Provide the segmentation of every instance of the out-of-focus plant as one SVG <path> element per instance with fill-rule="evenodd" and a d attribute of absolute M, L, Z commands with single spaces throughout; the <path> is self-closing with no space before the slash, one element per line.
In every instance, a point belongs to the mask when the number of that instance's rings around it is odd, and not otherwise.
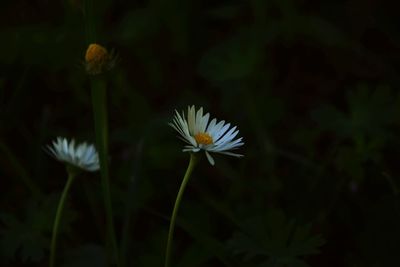
<path fill-rule="evenodd" d="M 267 210 L 265 213 L 254 218 L 249 218 L 242 224 L 242 231 L 236 231 L 228 242 L 229 247 L 232 249 L 233 253 L 243 258 L 243 262 L 252 266 L 296 266 L 301 267 L 310 266 L 302 259 L 306 256 L 314 254 L 319 252 L 319 248 L 324 242 L 320 236 L 311 233 L 311 225 L 300 225 L 294 220 L 288 219 L 281 210 Z"/>
<path fill-rule="evenodd" d="M 15 213 L 5 212 L 0 212 L 0 256 L 5 259 L 12 261 L 19 259 L 26 263 L 32 262 L 37 263 L 42 261 L 47 253 L 50 242 L 49 236 L 52 231 L 54 216 L 56 212 L 59 196 L 55 194 L 45 196 L 39 200 L 34 199 L 29 201 L 26 207 L 23 208 L 24 213 L 17 217 Z M 60 223 L 60 233 L 71 233 L 72 229 L 71 225 L 75 220 L 78 214 L 68 205 L 66 204 L 63 215 L 63 219 Z"/>

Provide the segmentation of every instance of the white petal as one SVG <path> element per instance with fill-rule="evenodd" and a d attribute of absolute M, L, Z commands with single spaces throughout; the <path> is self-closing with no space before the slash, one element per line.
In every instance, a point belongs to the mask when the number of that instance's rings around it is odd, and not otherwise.
<path fill-rule="evenodd" d="M 57 158 L 58 155 L 56 150 L 52 147 L 48 145 L 47 144 L 47 149 L 45 151 L 47 152 L 53 157 Z"/>
<path fill-rule="evenodd" d="M 221 130 L 225 123 L 225 121 L 223 120 L 221 121 L 213 127 L 211 128 L 210 126 L 209 129 L 207 131 L 211 136 L 214 139 L 212 140 L 216 140 L 216 134 Z"/>
<path fill-rule="evenodd" d="M 188 112 L 187 116 L 188 120 L 188 128 L 190 135 L 194 135 L 195 129 L 195 106 L 190 106 L 192 107 L 188 107 Z"/>
<path fill-rule="evenodd" d="M 200 128 L 203 116 L 203 109 L 202 107 L 197 111 L 196 116 L 195 122 L 193 135 L 195 135 L 200 132 Z"/>
<path fill-rule="evenodd" d="M 219 138 L 224 135 L 224 134 L 229 128 L 231 126 L 229 122 L 228 124 L 224 125 L 221 130 L 220 130 L 215 134 L 215 138 L 212 139 L 216 142 L 217 141 L 218 141 Z"/>
<path fill-rule="evenodd" d="M 193 147 L 191 148 L 186 148 L 181 151 L 186 152 L 195 152 L 195 153 L 200 151 L 200 148 L 197 148 Z"/>
<path fill-rule="evenodd" d="M 232 128 L 225 134 L 225 135 L 218 140 L 216 140 L 214 141 L 215 145 L 216 145 L 228 142 L 232 140 L 238 133 L 238 130 L 236 133 L 232 133 L 235 131 L 236 127 L 236 126 Z"/>
<path fill-rule="evenodd" d="M 237 157 L 240 158 L 238 157 L 242 157 L 245 155 L 239 154 L 238 154 L 230 152 L 215 152 L 218 153 L 231 156 Z"/>
<path fill-rule="evenodd" d="M 206 129 L 209 119 L 210 115 L 210 114 L 208 113 L 202 117 L 201 122 L 199 126 L 199 132 L 204 133 Z"/>
<path fill-rule="evenodd" d="M 74 162 L 75 158 L 75 141 L 76 140 L 72 139 L 69 145 L 69 151 L 68 151 L 72 162 Z"/>
<path fill-rule="evenodd" d="M 216 124 L 216 120 L 214 117 L 213 121 L 212 119 L 206 130 L 206 132 L 210 133 L 210 131 Z"/>
<path fill-rule="evenodd" d="M 208 152 L 209 151 L 205 151 L 206 156 L 210 164 L 213 166 L 215 165 L 215 162 L 213 158 Z"/>
<path fill-rule="evenodd" d="M 226 143 L 221 144 L 210 148 L 209 151 L 222 151 L 232 149 L 236 147 L 238 147 L 244 144 L 245 143 L 241 142 L 243 138 L 239 138 L 232 142 Z"/>
<path fill-rule="evenodd" d="M 79 145 L 76 150 L 76 156 L 77 158 L 81 158 L 83 154 L 84 150 L 82 145 Z"/>
<path fill-rule="evenodd" d="M 176 118 L 175 116 L 176 120 L 175 123 L 178 128 L 182 130 L 181 131 L 185 134 L 189 135 L 188 125 L 182 113 L 182 117 L 177 111 L 176 113 Z"/>

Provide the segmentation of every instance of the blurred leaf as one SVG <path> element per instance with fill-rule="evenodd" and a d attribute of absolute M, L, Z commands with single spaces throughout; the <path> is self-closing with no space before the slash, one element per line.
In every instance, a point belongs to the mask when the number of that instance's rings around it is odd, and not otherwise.
<path fill-rule="evenodd" d="M 107 266 L 106 253 L 103 247 L 95 244 L 86 244 L 73 249 L 65 253 L 65 259 L 66 263 L 61 266 L 66 267 L 85 267 L 90 266 L 103 267 Z"/>
<path fill-rule="evenodd" d="M 287 27 L 288 31 L 293 31 L 288 27 L 294 28 L 300 34 L 312 37 L 317 41 L 326 45 L 333 46 L 341 46 L 346 43 L 346 39 L 342 32 L 337 28 L 330 22 L 322 18 L 314 16 L 297 16 L 294 21 L 288 21 Z"/>
<path fill-rule="evenodd" d="M 50 242 L 49 233 L 51 233 L 57 204 L 58 204 L 59 195 L 50 195 L 39 201 L 32 200 L 28 203 L 22 220 L 15 217 L 15 215 L 4 213 L 0 213 L 0 221 L 5 226 L 0 228 L 0 245 L 3 256 L 10 260 L 16 257 L 17 255 L 25 262 L 29 261 L 36 262 L 40 261 L 44 256 L 49 247 Z M 60 227 L 60 232 L 68 230 L 69 226 L 75 218 L 75 213 L 66 207 L 64 211 L 64 215 Z"/>
<path fill-rule="evenodd" d="M 331 46 L 340 46 L 346 43 L 346 38 L 342 31 L 331 22 L 324 18 L 316 16 L 310 14 L 306 15 L 301 14 L 297 9 L 295 2 L 290 0 L 281 0 L 279 1 L 274 1 L 279 8 L 282 14 L 282 18 L 264 23 L 266 25 L 261 29 L 266 38 L 270 41 L 281 39 L 288 42 L 293 42 L 297 41 L 299 37 L 306 37 L 323 44 Z M 254 12 L 259 21 L 263 21 L 265 16 L 265 1 L 259 0 L 253 0 Z"/>
<path fill-rule="evenodd" d="M 168 29 L 169 33 L 171 37 L 171 44 L 175 51 L 181 54 L 185 54 L 187 51 L 189 39 L 191 19 L 191 15 L 193 7 L 196 1 L 190 1 L 172 0 L 168 1 L 158 0 L 149 0 L 149 7 L 154 11 L 156 15 L 155 17 L 159 18 L 164 28 Z"/>
<path fill-rule="evenodd" d="M 324 130 L 328 130 L 336 133 L 343 137 L 351 137 L 355 139 L 361 135 L 372 136 L 379 134 L 381 138 L 386 136 L 386 127 L 394 121 L 393 117 L 387 115 L 396 113 L 396 107 L 398 96 L 394 95 L 388 88 L 378 88 L 374 90 L 370 90 L 364 86 L 360 86 L 355 90 L 349 92 L 347 99 L 349 112 L 343 112 L 332 106 L 328 105 L 322 107 L 314 112 L 313 115 L 314 120 L 317 121 Z"/>
<path fill-rule="evenodd" d="M 348 101 L 350 109 L 350 118 L 352 122 L 353 133 L 357 134 L 364 133 L 375 134 L 382 133 L 384 127 L 394 121 L 394 117 L 387 115 L 395 112 L 394 98 L 396 99 L 390 89 L 385 87 L 381 88 L 377 88 L 374 90 L 370 90 L 364 85 L 360 85 L 357 90 L 348 92 Z"/>
<path fill-rule="evenodd" d="M 243 232 L 235 232 L 232 238 L 228 241 L 228 245 L 235 254 L 243 255 L 246 261 L 257 259 L 260 255 L 268 258 L 268 262 L 272 261 L 281 263 L 296 262 L 301 262 L 301 257 L 308 255 L 317 253 L 319 248 L 324 242 L 321 237 L 312 235 L 310 231 L 310 225 L 297 226 L 293 220 L 288 220 L 281 210 L 273 210 L 268 212 L 263 216 L 261 215 L 248 220 L 243 225 Z M 260 266 L 271 266 L 266 263 Z"/>
<path fill-rule="evenodd" d="M 262 62 L 264 53 L 260 45 L 260 41 L 256 34 L 251 29 L 244 28 L 229 39 L 217 45 L 206 52 L 203 56 L 199 64 L 198 69 L 200 75 L 212 82 L 220 82 L 230 80 L 238 80 L 246 77 L 252 73 L 258 65 Z"/>
<path fill-rule="evenodd" d="M 215 256 L 226 266 L 233 266 L 230 259 L 228 252 L 225 248 L 224 244 L 219 241 L 212 236 L 198 229 L 181 218 L 178 218 L 177 225 L 182 228 L 196 240 L 199 244 L 203 245 L 204 249 Z"/>
<path fill-rule="evenodd" d="M 17 177 L 21 179 L 21 183 L 23 183 L 30 191 L 30 193 L 36 197 L 40 196 L 42 194 L 40 189 L 38 187 L 32 180 L 24 166 L 14 154 L 14 151 L 10 149 L 2 139 L 0 137 L 0 153 L 5 156 L 8 160 L 7 164 L 7 168 L 11 168 L 15 172 Z"/>
<path fill-rule="evenodd" d="M 147 8 L 140 9 L 136 9 L 127 13 L 120 23 L 115 32 L 116 39 L 126 44 L 130 44 L 139 41 L 144 40 L 155 34 L 159 27 L 157 18 L 154 14 L 151 9 Z"/>
<path fill-rule="evenodd" d="M 187 248 L 184 253 L 177 267 L 187 267 L 185 266 L 197 267 L 204 266 L 206 261 L 211 259 L 212 258 L 210 253 L 205 250 L 203 246 L 196 243 Z"/>
<path fill-rule="evenodd" d="M 398 242 L 400 239 L 400 230 L 399 226 L 400 222 L 400 201 L 398 196 L 385 196 L 374 205 L 370 206 L 365 217 L 366 223 L 359 240 L 364 259 L 368 262 L 375 263 L 371 266 L 397 266 L 400 264 L 400 260 L 397 253 L 398 249 Z"/>
<path fill-rule="evenodd" d="M 214 18 L 228 20 L 235 18 L 241 12 L 243 8 L 243 6 L 239 5 L 225 5 L 215 8 L 211 9 L 207 11 L 207 14 Z"/>
<path fill-rule="evenodd" d="M 331 131 L 336 133 L 341 137 L 350 135 L 350 127 L 349 122 L 345 114 L 344 114 L 332 105 L 327 104 L 312 113 L 312 117 L 320 126 L 322 130 Z"/>
<path fill-rule="evenodd" d="M 256 266 L 259 267 L 276 267 L 280 266 L 291 267 L 310 267 L 307 263 L 302 260 L 296 259 L 279 260 L 275 259 L 271 259 L 259 265 Z"/>
<path fill-rule="evenodd" d="M 269 1 L 259 0 L 252 0 L 248 2 L 251 2 L 253 17 L 254 15 L 255 25 L 257 25 L 257 28 L 263 28 L 267 27 L 268 14 L 267 12 L 269 3 L 267 2 Z"/>
<path fill-rule="evenodd" d="M 0 29 L 0 34 L 8 42 L 2 42 L 0 48 L 0 61 L 7 63 L 21 62 L 28 66 L 36 65 L 43 66 L 50 66 L 53 68 L 65 68 L 68 66 L 73 66 L 79 63 L 80 56 L 77 52 L 82 43 L 75 40 L 79 37 L 75 32 L 71 32 L 67 29 L 59 28 L 45 24 L 33 24 L 28 26 L 23 26 L 15 28 L 8 28 Z M 68 45 L 68 49 L 64 48 Z"/>
<path fill-rule="evenodd" d="M 320 129 L 316 128 L 304 128 L 293 132 L 292 138 L 291 138 L 294 143 L 299 146 L 307 153 L 309 157 L 313 158 L 315 154 L 315 149 L 316 141 L 318 137 L 320 134 Z"/>
<path fill-rule="evenodd" d="M 336 158 L 336 165 L 338 169 L 338 170 L 343 171 L 349 175 L 351 177 L 359 181 L 364 177 L 364 169 L 362 165 L 362 154 L 361 156 L 357 153 L 356 152 L 354 148 L 350 147 L 342 147 L 338 149 L 338 150 Z"/>
<path fill-rule="evenodd" d="M 364 174 L 364 163 L 369 161 L 378 162 L 382 156 L 381 152 L 384 148 L 387 141 L 394 138 L 388 128 L 395 123 L 394 117 L 387 114 L 396 114 L 398 101 L 398 95 L 395 95 L 389 88 L 383 87 L 379 87 L 374 90 L 370 90 L 365 86 L 361 85 L 355 90 L 349 92 L 347 98 L 348 108 L 347 112 L 340 111 L 336 108 L 332 106 L 327 106 L 322 107 L 313 113 L 313 118 L 320 126 L 322 130 L 328 131 L 337 135 L 341 141 L 345 143 L 338 148 L 335 161 L 338 169 L 345 172 L 355 179 L 359 180 L 363 178 Z M 353 141 L 349 145 L 347 141 Z"/>
<path fill-rule="evenodd" d="M 228 242 L 228 246 L 232 248 L 234 254 L 244 254 L 244 260 L 247 261 L 257 256 L 262 255 L 266 255 L 266 251 L 256 242 L 250 237 L 247 235 L 243 233 L 237 232 L 235 232 L 232 237 Z"/>
<path fill-rule="evenodd" d="M 164 255 L 165 251 L 165 245 L 167 241 L 166 240 L 168 233 L 157 228 L 156 229 L 152 228 L 153 230 L 146 234 L 145 239 L 140 242 L 135 250 L 137 251 L 136 258 L 127 258 L 131 262 L 136 266 L 162 266 L 164 263 L 164 257 L 159 255 Z"/>

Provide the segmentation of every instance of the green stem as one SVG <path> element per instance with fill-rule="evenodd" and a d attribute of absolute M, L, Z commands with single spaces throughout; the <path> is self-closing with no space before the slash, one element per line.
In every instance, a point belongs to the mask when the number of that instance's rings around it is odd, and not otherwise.
<path fill-rule="evenodd" d="M 111 200 L 108 165 L 108 135 L 107 116 L 106 93 L 106 86 L 101 77 L 91 77 L 91 89 L 93 110 L 95 126 L 96 141 L 99 152 L 100 169 L 103 192 L 103 197 L 106 213 L 107 234 L 110 245 L 111 245 L 117 266 L 120 266 L 119 255 L 114 226 Z M 95 6 L 92 0 L 84 0 L 84 12 L 86 31 L 86 40 L 88 45 L 97 41 L 96 26 L 97 23 Z M 111 257 L 108 258 L 110 261 Z"/>
<path fill-rule="evenodd" d="M 53 227 L 53 228 L 50 251 L 50 262 L 49 267 L 54 267 L 55 260 L 56 246 L 58 230 L 62 215 L 65 203 L 69 190 L 76 175 L 73 171 L 68 171 L 68 179 L 63 191 L 57 208 L 56 215 Z"/>
<path fill-rule="evenodd" d="M 85 0 L 84 3 L 84 15 L 86 31 L 86 40 L 88 44 L 90 44 L 96 41 L 96 23 L 94 14 L 95 12 L 93 2 L 93 0 Z"/>
<path fill-rule="evenodd" d="M 192 153 L 190 157 L 190 161 L 182 182 L 176 198 L 171 218 L 170 223 L 168 238 L 166 250 L 165 263 L 165 267 L 169 267 L 170 265 L 170 261 L 172 245 L 173 241 L 174 229 L 175 227 L 177 214 L 183 194 L 187 184 L 189 180 L 194 167 L 197 161 L 195 154 Z"/>
<path fill-rule="evenodd" d="M 116 236 L 114 227 L 113 214 L 111 199 L 108 164 L 108 136 L 107 115 L 106 92 L 106 86 L 101 77 L 91 77 L 91 87 L 93 111 L 95 127 L 96 141 L 99 152 L 99 158 L 100 164 L 101 180 L 103 191 L 103 197 L 106 214 L 107 231 L 117 266 L 120 266 L 118 248 L 116 240 Z"/>

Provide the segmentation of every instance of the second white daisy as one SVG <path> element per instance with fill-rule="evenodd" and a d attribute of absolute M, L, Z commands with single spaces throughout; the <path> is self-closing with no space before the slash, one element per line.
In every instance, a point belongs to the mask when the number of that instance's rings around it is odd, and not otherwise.
<path fill-rule="evenodd" d="M 52 146 L 48 145 L 47 148 L 50 154 L 55 158 L 61 161 L 84 170 L 93 172 L 100 169 L 99 160 L 98 154 L 93 144 L 82 143 L 75 146 L 75 141 L 73 138 L 70 143 L 66 138 L 58 137 L 57 141 L 53 141 Z"/>
<path fill-rule="evenodd" d="M 211 152 L 217 153 L 238 157 L 244 156 L 243 155 L 231 152 L 244 144 L 242 141 L 242 137 L 235 139 L 239 132 L 236 126 L 231 127 L 231 124 L 224 121 L 217 122 L 215 118 L 210 121 L 210 113 L 203 115 L 203 109 L 202 107 L 196 112 L 195 106 L 188 106 L 187 116 L 186 118 L 184 112 L 180 115 L 176 110 L 176 113 L 172 123 L 168 123 L 172 127 L 180 134 L 180 138 L 187 144 L 183 150 L 185 152 L 199 152 L 200 150 L 204 150 L 208 160 L 212 166 L 216 163 L 210 153 Z"/>

